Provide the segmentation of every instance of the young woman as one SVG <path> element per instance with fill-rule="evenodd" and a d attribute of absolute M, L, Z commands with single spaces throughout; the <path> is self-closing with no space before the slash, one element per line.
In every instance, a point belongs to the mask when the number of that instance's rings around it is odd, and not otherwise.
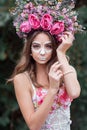
<path fill-rule="evenodd" d="M 70 65 L 66 57 L 66 53 L 67 51 L 72 45 L 74 39 L 73 35 L 69 32 L 64 32 L 64 34 L 61 38 L 62 42 L 59 46 L 56 43 L 55 39 L 50 33 L 43 31 L 38 30 L 40 31 L 35 31 L 30 35 L 28 36 L 27 41 L 25 44 L 22 56 L 20 61 L 18 65 L 17 65 L 13 75 L 13 80 L 16 97 L 21 111 L 26 122 L 30 130 L 70 130 L 70 123 L 71 125 L 70 117 L 70 105 L 72 100 L 76 98 L 80 95 L 80 86 L 77 77 L 75 69 Z"/>
<path fill-rule="evenodd" d="M 13 11 L 13 15 L 17 15 L 14 21 L 14 25 L 17 33 L 20 38 L 26 38 L 26 41 L 21 58 L 13 73 L 12 78 L 14 85 L 15 92 L 16 96 L 20 109 L 27 124 L 30 130 L 70 130 L 70 126 L 71 122 L 70 117 L 70 106 L 72 101 L 80 95 L 80 87 L 75 69 L 70 65 L 66 55 L 67 50 L 72 46 L 74 38 L 74 33 L 78 30 L 80 30 L 80 27 L 77 21 L 77 17 L 75 11 L 72 10 L 73 6 L 73 0 L 69 2 L 69 1 L 58 2 L 57 0 L 51 1 L 43 0 L 45 1 L 34 0 L 34 5 L 28 0 L 22 0 L 20 1 L 16 0 L 16 7 Z M 41 3 L 43 5 L 40 5 L 40 1 Z M 69 5 L 70 2 L 70 7 Z"/>

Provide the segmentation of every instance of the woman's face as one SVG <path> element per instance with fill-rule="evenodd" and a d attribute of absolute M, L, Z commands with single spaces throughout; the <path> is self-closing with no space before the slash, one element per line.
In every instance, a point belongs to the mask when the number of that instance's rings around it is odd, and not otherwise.
<path fill-rule="evenodd" d="M 35 61 L 40 64 L 44 64 L 48 62 L 51 58 L 53 49 L 52 48 L 52 43 L 48 35 L 44 33 L 41 33 L 37 35 L 34 39 L 32 43 L 31 48 L 32 56 Z"/>

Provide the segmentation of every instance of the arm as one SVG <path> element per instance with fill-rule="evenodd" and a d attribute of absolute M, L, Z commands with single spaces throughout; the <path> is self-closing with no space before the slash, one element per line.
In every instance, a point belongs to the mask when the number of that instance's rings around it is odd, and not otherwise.
<path fill-rule="evenodd" d="M 66 52 L 72 45 L 72 43 L 74 38 L 72 34 L 68 32 L 64 34 L 66 35 L 61 38 L 62 39 L 62 43 L 61 44 L 57 49 L 57 54 L 58 60 L 62 65 L 61 64 L 61 69 L 64 75 L 65 72 L 66 73 L 63 77 L 63 78 L 66 88 L 68 94 L 72 99 L 77 98 L 80 94 L 80 90 L 81 92 L 79 83 L 77 79 L 77 75 L 75 69 L 71 66 L 67 60 L 66 56 Z M 71 72 L 69 73 L 66 72 Z"/>
<path fill-rule="evenodd" d="M 30 129 L 31 130 L 40 130 L 40 129 L 42 125 L 45 121 L 47 117 L 51 107 L 53 103 L 54 97 L 56 93 L 56 91 L 52 91 L 52 89 L 49 89 L 49 90 L 44 100 L 44 101 L 37 110 L 35 113 L 34 109 L 33 104 L 32 102 L 30 85 L 29 80 L 27 80 L 26 76 L 23 75 L 25 74 L 20 74 L 14 77 L 14 87 L 17 100 L 22 113 L 25 120 L 27 124 Z"/>

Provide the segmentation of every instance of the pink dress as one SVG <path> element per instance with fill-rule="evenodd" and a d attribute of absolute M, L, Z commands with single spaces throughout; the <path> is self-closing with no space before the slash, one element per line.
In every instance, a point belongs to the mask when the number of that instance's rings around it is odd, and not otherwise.
<path fill-rule="evenodd" d="M 54 99 L 54 102 L 49 113 L 47 118 L 45 122 L 41 128 L 40 130 L 70 130 L 70 126 L 71 122 L 70 117 L 70 109 L 71 101 L 72 101 L 67 94 L 66 90 L 65 89 L 64 84 L 60 89 L 58 93 L 58 95 L 57 93 Z M 33 91 L 34 89 L 34 94 L 32 99 L 34 106 L 35 110 L 35 112 L 42 103 L 43 102 L 46 95 L 48 91 L 47 89 L 42 88 L 38 88 L 36 89 L 32 83 Z"/>

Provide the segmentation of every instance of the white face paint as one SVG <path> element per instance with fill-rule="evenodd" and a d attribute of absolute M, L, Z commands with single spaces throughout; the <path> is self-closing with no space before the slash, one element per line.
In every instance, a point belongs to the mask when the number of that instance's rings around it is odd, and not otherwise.
<path fill-rule="evenodd" d="M 41 33 L 37 35 L 32 42 L 31 47 L 31 51 L 32 57 L 35 61 L 37 63 L 41 64 L 45 64 L 51 59 L 53 51 L 52 41 L 50 40 L 49 36 L 44 33 Z"/>
<path fill-rule="evenodd" d="M 38 53 L 41 55 L 45 55 L 47 52 L 47 54 L 52 52 L 53 48 L 52 50 L 52 45 L 51 41 L 48 41 L 44 43 L 43 44 L 37 41 L 33 41 L 31 48 L 33 52 Z"/>

